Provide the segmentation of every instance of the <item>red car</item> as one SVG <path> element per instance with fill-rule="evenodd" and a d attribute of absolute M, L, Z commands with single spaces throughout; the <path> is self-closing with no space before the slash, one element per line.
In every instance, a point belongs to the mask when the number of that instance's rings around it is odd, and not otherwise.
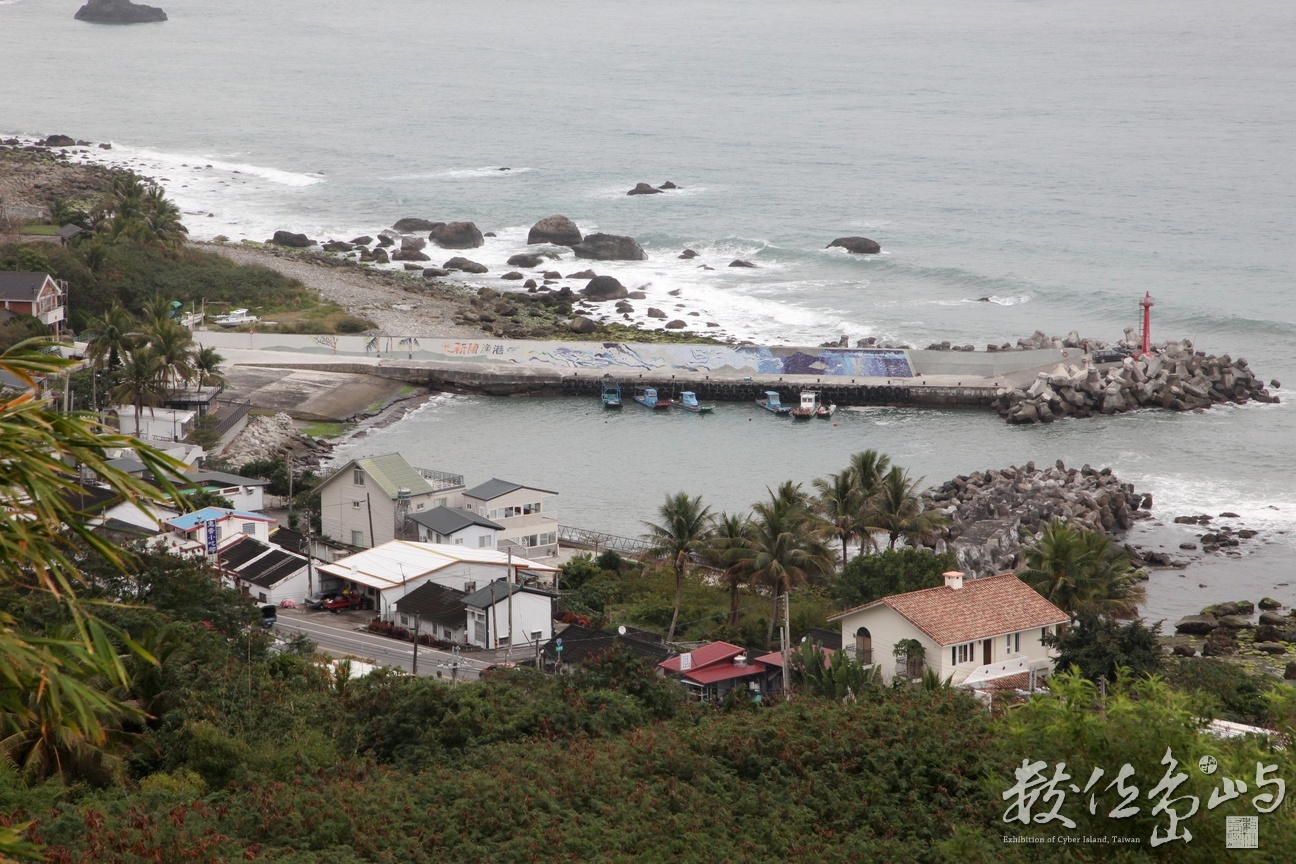
<path fill-rule="evenodd" d="M 344 609 L 356 609 L 371 608 L 370 598 L 357 594 L 344 594 L 324 598 L 320 607 L 336 613 Z"/>

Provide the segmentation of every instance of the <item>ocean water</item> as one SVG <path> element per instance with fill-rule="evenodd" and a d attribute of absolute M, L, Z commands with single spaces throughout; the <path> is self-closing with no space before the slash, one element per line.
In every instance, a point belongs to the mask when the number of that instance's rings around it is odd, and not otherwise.
<path fill-rule="evenodd" d="M 56 132 L 114 144 L 84 157 L 131 165 L 161 180 L 185 211 L 193 236 L 263 239 L 280 227 L 324 238 L 373 233 L 403 216 L 470 220 L 499 236 L 468 254 L 491 267 L 490 285 L 537 218 L 563 212 L 583 228 L 635 236 L 649 253 L 647 262 L 596 264 L 674 315 L 695 311 L 733 337 L 794 344 L 868 335 L 915 344 L 1010 342 L 1037 329 L 1114 339 L 1137 321 L 1139 298 L 1153 294 L 1155 336 L 1193 338 L 1200 349 L 1246 357 L 1263 377 L 1296 382 L 1296 255 L 1289 237 L 1296 206 L 1296 63 L 1296 5 L 1278 0 L 1210 2 L 1083 3 L 930 0 L 868 5 L 834 0 L 612 4 L 575 0 L 433 4 L 399 0 L 264 4 L 241 0 L 174 0 L 166 24 L 106 28 L 72 20 L 78 2 L 0 2 L 0 132 L 38 136 Z M 1029 458 L 1107 463 L 1182 511 L 1240 511 L 1276 530 L 1296 526 L 1291 404 L 1176 416 L 1144 414 L 1013 431 L 991 416 L 933 415 L 906 419 L 900 437 L 865 425 L 848 445 L 823 430 L 796 439 L 727 419 L 667 449 L 671 419 L 634 432 L 568 405 L 470 400 L 428 410 L 446 415 L 434 432 L 407 441 L 418 461 L 475 475 L 517 470 L 599 503 L 580 519 L 630 527 L 664 491 L 713 489 L 733 507 L 766 477 L 803 479 L 837 467 L 852 448 L 886 442 L 917 473 L 934 479 Z M 567 461 L 528 456 L 577 434 L 599 469 L 578 471 Z M 883 255 L 857 257 L 823 247 L 835 237 L 858 233 L 880 241 Z M 670 179 L 683 191 L 627 198 L 633 184 Z M 369 439 L 400 441 L 419 417 Z M 687 246 L 702 254 L 691 262 L 676 257 Z M 759 268 L 728 268 L 736 257 Z M 585 269 L 568 258 L 557 270 Z"/>

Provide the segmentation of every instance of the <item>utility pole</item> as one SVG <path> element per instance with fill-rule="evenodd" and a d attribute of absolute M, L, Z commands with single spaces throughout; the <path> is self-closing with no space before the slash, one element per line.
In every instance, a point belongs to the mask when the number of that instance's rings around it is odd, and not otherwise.
<path fill-rule="evenodd" d="M 370 493 L 366 492 L 366 504 L 368 515 L 370 549 L 376 545 L 374 532 L 372 510 Z"/>
<path fill-rule="evenodd" d="M 421 617 L 421 613 L 415 613 L 414 642 L 412 665 L 412 674 L 417 677 L 418 673 L 418 653 Z"/>
<path fill-rule="evenodd" d="M 784 618 L 782 648 L 783 672 L 785 696 L 790 696 L 791 690 L 790 651 L 789 645 L 790 639 L 790 593 L 786 590 L 783 596 Z"/>
<path fill-rule="evenodd" d="M 293 512 L 293 456 L 290 452 L 285 458 L 287 466 L 288 480 L 288 511 L 289 521 L 291 524 Z"/>
<path fill-rule="evenodd" d="M 510 545 L 508 552 L 507 574 L 508 620 L 509 629 L 510 633 L 508 646 L 506 648 L 506 654 L 505 661 L 509 662 L 511 658 L 511 648 L 514 641 L 515 631 L 512 600 L 513 594 L 512 590 L 514 569 L 512 563 L 512 550 Z"/>

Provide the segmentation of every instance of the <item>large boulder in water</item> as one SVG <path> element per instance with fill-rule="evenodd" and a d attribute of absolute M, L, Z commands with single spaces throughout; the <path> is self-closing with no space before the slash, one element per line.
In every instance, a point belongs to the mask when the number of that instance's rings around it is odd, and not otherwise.
<path fill-rule="evenodd" d="M 540 266 L 547 259 L 543 256 L 538 254 L 520 253 L 512 256 L 507 260 L 507 265 L 520 267 L 533 268 Z"/>
<path fill-rule="evenodd" d="M 166 13 L 160 8 L 131 2 L 127 0 L 90 0 L 75 13 L 75 19 L 96 23 L 124 24 L 160 22 L 168 20 Z"/>
<path fill-rule="evenodd" d="M 76 145 L 76 141 L 71 137 L 59 134 L 55 134 L 47 137 L 43 142 L 46 147 L 68 147 Z"/>
<path fill-rule="evenodd" d="M 416 232 L 428 232 L 443 225 L 443 222 L 436 222 L 424 219 L 413 217 L 407 217 L 399 220 L 393 224 L 392 229 L 403 233 Z"/>
<path fill-rule="evenodd" d="M 661 190 L 655 188 L 645 182 L 640 182 L 632 189 L 625 193 L 630 196 L 642 195 L 661 194 Z"/>
<path fill-rule="evenodd" d="M 826 248 L 832 248 L 837 247 L 844 248 L 849 252 L 855 254 L 878 254 L 881 250 L 880 244 L 873 240 L 863 237 L 844 237 L 833 240 Z"/>
<path fill-rule="evenodd" d="M 442 248 L 453 249 L 465 249 L 481 247 L 485 242 L 482 234 L 473 222 L 451 222 L 431 230 L 429 236 L 432 241 Z"/>
<path fill-rule="evenodd" d="M 548 243 L 556 245 L 573 246 L 582 242 L 582 237 L 581 233 L 573 221 L 561 214 L 554 214 L 541 219 L 530 228 L 527 240 L 528 245 Z"/>
<path fill-rule="evenodd" d="M 283 230 L 277 230 L 269 241 L 271 244 L 296 248 L 307 248 L 313 245 L 313 241 L 304 234 L 290 232 Z"/>
<path fill-rule="evenodd" d="M 607 275 L 595 276 L 580 292 L 582 296 L 591 301 L 598 302 L 617 299 L 623 299 L 627 297 L 628 293 L 627 289 L 615 278 Z"/>
<path fill-rule="evenodd" d="M 622 236 L 599 233 L 594 233 L 572 247 L 576 257 L 595 260 L 645 260 L 647 256 L 642 248 L 633 238 Z"/>
<path fill-rule="evenodd" d="M 489 272 L 486 266 L 463 257 L 454 257 L 445 262 L 442 266 L 444 270 L 457 270 L 468 273 L 479 274 Z"/>

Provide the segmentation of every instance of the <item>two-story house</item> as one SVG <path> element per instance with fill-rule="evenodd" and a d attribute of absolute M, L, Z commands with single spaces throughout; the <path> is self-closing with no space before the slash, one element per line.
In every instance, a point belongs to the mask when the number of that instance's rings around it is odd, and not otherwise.
<path fill-rule="evenodd" d="M 556 554 L 558 550 L 557 493 L 496 478 L 463 492 L 463 509 L 503 526 L 495 548 L 502 549 L 511 548 L 533 558 Z"/>
<path fill-rule="evenodd" d="M 879 665 L 886 682 L 896 676 L 919 677 L 926 668 L 957 686 L 977 687 L 994 680 L 1020 677 L 1023 684 L 1030 674 L 1052 672 L 1055 656 L 1042 640 L 1070 617 L 1048 601 L 1011 572 L 965 581 L 963 572 L 944 573 L 945 585 L 886 597 L 829 617 L 841 623 L 843 649 L 864 662 Z"/>
<path fill-rule="evenodd" d="M 64 327 L 66 291 L 63 286 L 47 273 L 0 271 L 0 324 L 18 315 L 29 315 L 37 318 L 51 330 L 55 337 L 61 336 Z"/>
<path fill-rule="evenodd" d="M 464 486 L 462 476 L 413 467 L 398 453 L 352 459 L 320 484 L 322 534 L 335 540 L 356 547 L 373 547 L 414 533 L 409 523 L 410 516 L 439 507 L 454 507 L 461 503 Z"/>
<path fill-rule="evenodd" d="M 270 532 L 275 528 L 276 520 L 258 513 L 217 507 L 210 507 L 168 518 L 162 521 L 163 534 L 159 536 L 159 541 L 171 550 L 180 554 L 203 555 L 219 554 L 221 550 L 245 537 L 249 537 L 268 544 Z"/>
<path fill-rule="evenodd" d="M 436 507 L 430 510 L 417 512 L 410 515 L 409 520 L 415 525 L 418 541 L 452 545 L 464 545 L 473 548 L 496 549 L 498 535 L 504 530 L 503 526 L 481 515 L 461 508 Z"/>

